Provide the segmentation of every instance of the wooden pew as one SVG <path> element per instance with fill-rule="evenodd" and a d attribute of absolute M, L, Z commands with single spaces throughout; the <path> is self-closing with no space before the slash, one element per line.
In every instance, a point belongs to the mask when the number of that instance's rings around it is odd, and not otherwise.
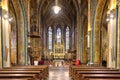
<path fill-rule="evenodd" d="M 22 71 L 41 71 L 41 75 L 45 80 L 47 78 L 49 74 L 48 73 L 48 66 L 16 66 L 14 67 L 8 67 L 3 69 L 6 70 L 15 70 L 19 71 L 17 70 Z"/>
<path fill-rule="evenodd" d="M 74 79 L 81 71 L 85 71 L 86 73 L 89 72 L 102 71 L 119 71 L 116 69 L 98 69 L 94 68 L 96 69 L 75 69 L 73 72 L 72 76 L 70 76 Z"/>
<path fill-rule="evenodd" d="M 115 80 L 120 80 L 119 76 L 120 78 L 120 71 L 117 69 L 113 69 L 102 67 L 95 67 L 91 66 L 93 67 L 89 66 L 91 67 L 86 66 L 82 67 L 84 66 L 70 66 L 70 70 L 69 68 L 70 72 L 70 77 L 74 80 L 98 80 L 98 79 L 102 80 L 103 79 L 103 80 L 107 79 L 108 80 L 108 79 Z M 104 78 L 102 78 L 101 74 L 102 75 L 104 75 Z M 113 78 L 108 76 L 115 76 Z M 95 74 L 95 78 L 94 76 Z"/>
<path fill-rule="evenodd" d="M 70 74 L 70 78 L 73 74 L 74 76 L 74 70 L 79 69 L 106 69 L 105 67 L 99 67 L 87 66 L 83 65 L 85 66 L 71 66 L 70 68 L 70 72 L 69 70 Z M 107 70 L 108 69 L 110 68 L 107 68 Z"/>
<path fill-rule="evenodd" d="M 82 75 L 85 74 L 119 74 L 120 76 L 120 72 L 118 71 L 78 71 L 76 76 L 74 78 L 75 80 L 79 80 Z"/>
<path fill-rule="evenodd" d="M 48 74 L 49 69 L 48 66 L 44 65 L 40 65 L 42 66 L 19 66 L 9 67 L 3 68 L 6 69 L 11 68 L 9 69 L 14 68 L 14 69 L 18 68 L 16 69 L 20 68 L 21 69 L 25 68 L 29 69 L 27 68 L 31 69 L 29 68 L 36 69 L 44 69 Z"/>
<path fill-rule="evenodd" d="M 26 78 L 34 80 L 42 80 L 40 79 L 39 78 L 36 74 L 0 74 L 0 79 L 9 79 L 7 78 L 12 79 L 26 79 Z"/>
<path fill-rule="evenodd" d="M 112 71 L 116 72 L 117 74 L 119 73 L 115 71 L 120 71 L 117 69 L 113 69 L 102 67 L 95 67 L 91 66 L 93 67 L 89 66 L 91 67 L 87 66 L 82 67 L 84 66 L 71 66 L 70 69 L 71 67 L 70 71 L 71 69 L 70 73 L 71 73 L 70 77 L 75 80 L 76 80 L 77 77 L 75 77 L 79 75 L 78 74 L 77 72 L 86 71 L 88 71 L 88 74 L 90 70 L 92 73 L 92 70 L 94 74 L 94 71 Z M 110 72 L 108 72 L 108 73 L 109 73 Z M 86 72 L 86 74 L 87 74 L 87 73 Z"/>
<path fill-rule="evenodd" d="M 15 70 L 17 71 L 12 70 L 6 71 L 7 70 L 4 71 L 5 70 L 0 71 L 0 74 L 37 74 L 37 75 L 41 80 L 43 77 L 40 71 L 24 71 L 26 70 L 22 71 Z"/>
<path fill-rule="evenodd" d="M 5 71 L 7 71 L 9 73 L 8 71 L 10 71 L 10 74 L 12 71 L 12 73 L 16 72 L 19 73 L 23 73 L 24 72 L 28 74 L 35 73 L 39 74 L 39 77 L 43 79 L 46 79 L 47 77 L 44 72 L 43 69 L 21 69 L 17 68 L 19 69 L 4 69 L 0 70 L 0 72 Z"/>
<path fill-rule="evenodd" d="M 112 80 L 119 79 L 120 80 L 120 74 L 82 74 L 81 78 L 80 78 L 76 80 L 87 80 L 91 79 L 92 80 L 94 77 L 95 80 L 100 79 L 114 79 Z"/>
<path fill-rule="evenodd" d="M 0 78 L 0 80 L 32 80 L 32 78 L 20 78 L 18 79 L 14 78 L 16 79 L 12 78 Z"/>
<path fill-rule="evenodd" d="M 72 73 L 71 78 L 74 78 L 78 71 L 119 71 L 115 69 L 109 69 L 105 68 L 99 69 L 101 68 L 79 68 L 81 69 L 77 68 L 79 69 L 73 69 L 73 73 L 72 71 L 71 75 Z"/>
<path fill-rule="evenodd" d="M 50 68 L 46 65 L 41 65 L 39 66 L 20 66 L 8 67 L 5 68 L 35 68 L 37 69 L 40 68 L 44 69 L 48 71 L 49 69 Z"/>
<path fill-rule="evenodd" d="M 89 78 L 85 80 L 120 80 L 120 79 L 117 79 L 113 78 L 115 79 L 107 78 L 108 79 L 102 78 L 103 79 L 95 78 Z"/>

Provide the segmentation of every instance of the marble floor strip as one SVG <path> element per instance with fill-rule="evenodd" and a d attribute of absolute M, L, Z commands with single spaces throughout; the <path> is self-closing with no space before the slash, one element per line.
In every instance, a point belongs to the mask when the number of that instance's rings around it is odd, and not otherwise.
<path fill-rule="evenodd" d="M 49 79 L 47 80 L 70 80 L 69 75 L 69 68 L 67 67 L 50 67 L 49 72 Z"/>

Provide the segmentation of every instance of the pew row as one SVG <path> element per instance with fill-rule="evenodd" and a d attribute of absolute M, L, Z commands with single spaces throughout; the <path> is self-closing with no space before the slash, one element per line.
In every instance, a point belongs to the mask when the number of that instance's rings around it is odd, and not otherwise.
<path fill-rule="evenodd" d="M 91 79 L 95 80 L 99 80 L 98 79 L 102 80 L 103 79 L 103 80 L 107 79 L 120 80 L 120 76 L 119 78 L 120 74 L 120 71 L 118 69 L 114 69 L 101 67 L 93 67 L 89 66 L 91 67 L 87 66 L 82 67 L 84 66 L 73 66 L 71 67 L 70 67 L 69 71 L 70 69 L 70 77 L 74 80 L 93 80 Z M 103 77 L 98 75 L 104 75 L 104 78 L 102 78 Z M 109 75 L 114 76 L 113 78 L 111 77 L 109 77 Z M 90 75 L 92 76 L 87 76 Z M 119 76 L 116 76 L 117 75 Z"/>
<path fill-rule="evenodd" d="M 2 74 L 6 74 L 10 75 L 11 73 L 11 77 L 12 75 L 21 74 L 26 75 L 29 74 L 27 75 L 31 74 L 29 75 L 33 74 L 37 75 L 37 78 L 31 80 L 38 80 L 36 79 L 41 80 L 47 80 L 48 76 L 48 66 L 16 66 L 14 67 L 7 67 L 3 69 L 0 69 L 0 76 Z M 23 79 L 24 79 L 24 75 L 23 78 L 21 77 Z M 14 78 L 15 78 L 17 77 L 12 77 Z M 30 80 L 29 78 L 28 80 Z M 19 77 L 18 76 L 18 78 L 19 78 Z"/>

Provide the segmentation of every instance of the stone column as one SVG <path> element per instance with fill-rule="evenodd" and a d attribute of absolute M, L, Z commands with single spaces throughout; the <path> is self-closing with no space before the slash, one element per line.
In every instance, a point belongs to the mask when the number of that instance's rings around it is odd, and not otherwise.
<path fill-rule="evenodd" d="M 80 28 L 80 12 L 78 10 L 77 15 L 77 31 L 76 29 L 77 33 L 77 41 L 76 39 L 77 43 L 76 47 L 77 45 L 76 49 L 77 47 L 76 59 L 80 59 L 80 38 L 81 40 L 80 33 L 81 35 Z"/>
<path fill-rule="evenodd" d="M 32 0 L 28 0 L 28 9 L 27 7 L 28 11 L 28 17 L 27 15 L 28 19 L 28 28 L 27 29 L 28 33 L 26 34 L 30 35 L 30 1 Z M 27 41 L 27 47 L 31 47 L 30 43 L 31 41 L 30 40 L 30 36 L 28 36 Z M 30 64 L 30 60 L 28 54 L 28 52 L 26 53 L 27 57 L 26 59 L 27 63 L 25 64 Z M 27 49 L 27 51 L 28 51 L 28 50 Z"/>
<path fill-rule="evenodd" d="M 116 40 L 117 37 L 116 36 L 117 32 L 116 31 L 117 27 L 116 22 L 117 24 L 117 19 L 116 21 L 117 17 L 116 19 L 117 15 L 116 10 L 117 12 L 116 7 L 116 1 L 115 0 L 111 0 L 110 4 L 108 5 L 110 6 L 109 9 L 110 9 L 108 15 L 111 15 L 109 16 L 108 29 L 108 36 L 109 42 L 108 40 L 109 45 L 108 46 L 109 52 L 107 54 L 107 67 L 114 68 L 116 68 L 116 63 L 117 65 L 116 60 L 117 62 L 116 57 L 117 52 L 116 47 L 117 46 L 116 43 L 117 38 Z M 116 13 L 116 17 L 115 15 Z"/>
<path fill-rule="evenodd" d="M 30 32 L 30 1 L 32 0 L 28 0 L 28 32 Z"/>
<path fill-rule="evenodd" d="M 119 26 L 120 20 L 120 0 L 117 1 L 119 1 L 118 4 L 118 37 L 117 44 L 118 42 L 117 51 L 117 68 L 120 68 L 120 24 Z"/>
<path fill-rule="evenodd" d="M 84 38 L 83 43 L 83 49 L 82 58 L 82 62 L 85 63 L 87 62 L 87 25 L 84 25 L 84 28 L 83 37 L 84 35 L 83 40 Z M 87 24 L 87 21 L 84 23 Z"/>
<path fill-rule="evenodd" d="M 1 37 L 2 32 L 1 34 L 2 30 L 2 24 L 1 26 L 2 15 L 2 5 L 0 5 L 0 38 L 0 42 L 2 42 L 2 37 L 1 39 L 2 35 Z M 2 60 L 3 62 L 2 57 L 2 43 L 0 43 L 0 67 L 1 69 L 3 65 L 2 64 Z M 1 0 L 0 0 L 0 4 L 2 3 Z"/>
<path fill-rule="evenodd" d="M 87 38 L 87 62 L 92 62 L 92 54 L 90 54 L 90 48 L 93 47 L 89 45 L 92 43 L 91 40 L 91 23 L 90 25 L 91 21 L 91 16 L 90 9 L 91 11 L 91 7 L 90 3 L 91 5 L 91 0 L 88 0 L 88 25 Z"/>
<path fill-rule="evenodd" d="M 46 58 L 45 51 L 45 42 L 46 44 L 45 40 L 46 42 L 45 37 L 45 28 L 44 21 L 43 19 L 41 27 L 42 26 L 43 26 L 42 29 L 42 59 L 45 59 Z"/>
<path fill-rule="evenodd" d="M 97 24 L 94 30 L 94 64 L 99 64 L 100 62 L 100 26 L 98 25 Z M 98 19 L 98 21 L 99 21 L 99 20 Z"/>
<path fill-rule="evenodd" d="M 113 30 L 113 19 L 110 19 L 110 22 L 108 24 L 108 31 L 109 43 L 109 47 L 108 60 L 108 67 L 112 67 L 112 56 L 113 52 L 112 54 L 113 50 L 112 52 L 113 46 L 112 47 L 113 43 L 113 36 L 112 38 Z"/>
<path fill-rule="evenodd" d="M 70 39 L 71 44 L 70 47 L 71 45 L 71 50 L 75 50 L 75 28 L 74 21 L 70 29 L 71 41 Z"/>
<path fill-rule="evenodd" d="M 43 29 L 44 32 L 43 31 L 44 34 L 44 39 L 43 37 L 44 41 L 44 58 L 47 59 L 48 53 L 47 55 L 48 51 L 48 47 L 47 44 L 48 46 L 47 34 L 48 36 L 47 32 L 47 28 L 45 27 L 47 27 L 43 22 L 44 26 L 43 24 L 44 27 L 44 31 Z"/>
<path fill-rule="evenodd" d="M 3 15 L 2 22 L 2 39 L 3 37 L 2 41 L 3 39 L 2 43 L 2 47 L 3 51 L 2 49 L 3 57 L 3 61 L 4 59 L 3 66 L 6 67 L 10 67 L 11 64 L 10 59 L 10 43 L 9 45 L 10 41 L 10 31 L 11 33 L 10 29 L 11 27 L 9 21 L 8 7 L 8 0 L 3 0 L 2 3 L 2 17 Z M 5 17 L 6 14 L 7 17 Z"/>

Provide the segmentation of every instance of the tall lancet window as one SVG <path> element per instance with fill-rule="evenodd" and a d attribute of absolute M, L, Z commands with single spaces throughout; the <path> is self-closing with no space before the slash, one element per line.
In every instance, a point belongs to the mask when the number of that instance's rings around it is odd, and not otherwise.
<path fill-rule="evenodd" d="M 69 39 L 69 34 L 70 36 L 69 31 L 70 33 L 69 28 L 68 26 L 66 29 L 66 52 L 69 48 L 69 41 L 70 43 Z"/>
<path fill-rule="evenodd" d="M 59 27 L 57 30 L 57 43 L 61 43 L 61 29 Z"/>
<path fill-rule="evenodd" d="M 52 50 L 52 31 L 51 27 L 49 27 L 48 32 L 48 47 L 51 52 Z"/>

